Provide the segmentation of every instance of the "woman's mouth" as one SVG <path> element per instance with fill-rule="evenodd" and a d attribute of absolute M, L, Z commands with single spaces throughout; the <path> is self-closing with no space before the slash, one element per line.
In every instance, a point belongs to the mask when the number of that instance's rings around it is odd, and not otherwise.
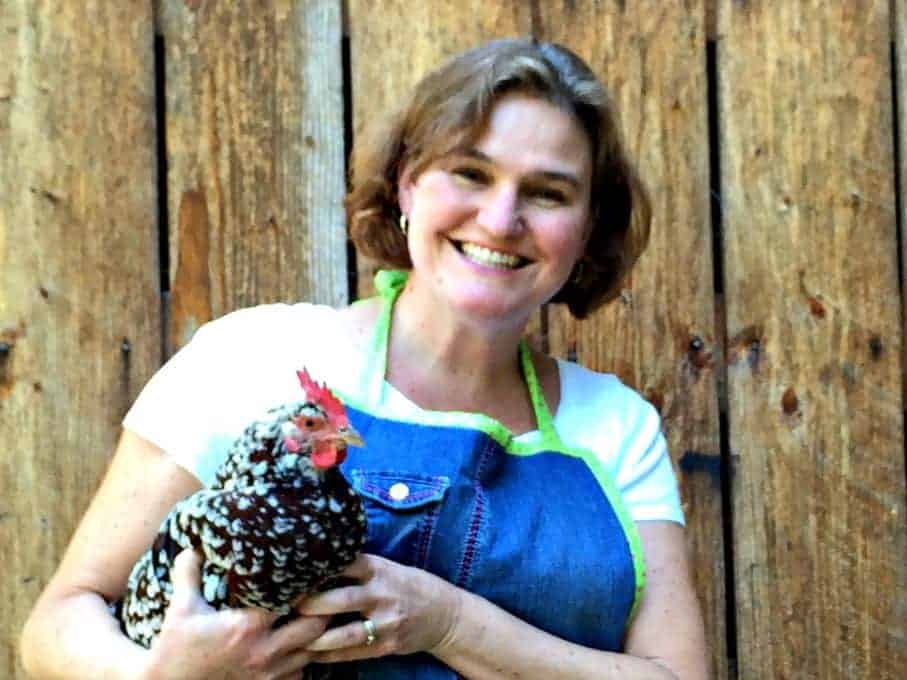
<path fill-rule="evenodd" d="M 489 249 L 473 243 L 452 241 L 457 250 L 468 259 L 476 263 L 481 265 L 503 269 L 516 269 L 528 263 L 530 261 L 521 257 Z"/>

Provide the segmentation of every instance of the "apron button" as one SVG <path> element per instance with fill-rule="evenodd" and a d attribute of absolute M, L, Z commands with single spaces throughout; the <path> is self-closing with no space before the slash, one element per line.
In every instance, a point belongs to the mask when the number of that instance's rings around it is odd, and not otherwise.
<path fill-rule="evenodd" d="M 389 490 L 389 494 L 392 499 L 396 501 L 401 501 L 405 499 L 409 496 L 410 490 L 408 486 L 405 483 L 399 482 L 392 485 Z"/>

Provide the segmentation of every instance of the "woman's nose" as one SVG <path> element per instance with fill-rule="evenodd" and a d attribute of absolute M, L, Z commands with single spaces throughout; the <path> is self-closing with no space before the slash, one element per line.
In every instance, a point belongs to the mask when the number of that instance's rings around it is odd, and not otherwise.
<path fill-rule="evenodd" d="M 511 187 L 500 187 L 486 193 L 479 211 L 478 220 L 481 227 L 494 234 L 501 237 L 512 237 L 518 233 L 523 224 L 517 192 Z"/>

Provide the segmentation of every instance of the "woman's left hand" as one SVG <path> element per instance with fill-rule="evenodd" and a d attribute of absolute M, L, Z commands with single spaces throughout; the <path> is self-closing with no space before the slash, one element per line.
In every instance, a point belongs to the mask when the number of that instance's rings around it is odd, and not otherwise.
<path fill-rule="evenodd" d="M 449 635 L 453 628 L 460 607 L 460 591 L 450 583 L 424 570 L 405 566 L 378 556 L 362 554 L 340 575 L 359 581 L 358 585 L 346 586 L 320 593 L 302 601 L 296 608 L 302 615 L 330 615 L 349 612 L 358 612 L 373 623 L 375 640 L 367 645 L 368 631 L 363 621 L 356 621 L 328 630 L 307 646 L 306 650 L 316 652 L 311 661 L 333 663 L 396 654 L 400 655 L 436 649 Z"/>

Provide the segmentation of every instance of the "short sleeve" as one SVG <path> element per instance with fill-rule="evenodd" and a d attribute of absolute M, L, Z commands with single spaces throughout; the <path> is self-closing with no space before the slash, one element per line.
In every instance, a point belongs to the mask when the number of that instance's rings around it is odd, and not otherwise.
<path fill-rule="evenodd" d="M 145 386 L 123 420 L 123 426 L 161 448 L 179 464 L 197 477 L 204 484 L 209 484 L 233 443 L 247 425 L 270 408 L 300 398 L 295 370 L 306 366 L 316 379 L 324 380 L 326 368 L 320 360 L 325 346 L 338 350 L 335 327 L 336 310 L 308 304 L 289 305 L 275 304 L 239 310 L 202 326 L 188 343 L 168 360 Z M 311 328 L 318 328 L 320 333 L 312 333 Z"/>
<path fill-rule="evenodd" d="M 561 380 L 561 402 L 555 418 L 555 426 L 565 444 L 592 451 L 612 476 L 633 521 L 664 520 L 685 524 L 676 480 L 661 427 L 661 419 L 654 407 L 633 390 L 622 384 L 615 375 L 594 372 L 572 362 L 558 361 Z"/>
<path fill-rule="evenodd" d="M 649 520 L 669 520 L 685 524 L 677 484 L 665 439 L 661 429 L 661 419 L 654 407 L 637 395 L 640 402 L 639 427 L 625 438 L 615 465 L 615 480 L 634 521 Z"/>
<path fill-rule="evenodd" d="M 244 353 L 241 326 L 229 315 L 201 327 L 189 342 L 168 360 L 145 386 L 123 420 L 123 426 L 161 448 L 177 463 L 206 483 L 211 474 L 206 463 L 219 450 L 227 451 L 231 441 L 225 430 L 225 409 L 230 407 L 231 380 L 223 374 L 233 370 L 235 379 L 236 365 L 248 362 L 248 355 Z"/>

